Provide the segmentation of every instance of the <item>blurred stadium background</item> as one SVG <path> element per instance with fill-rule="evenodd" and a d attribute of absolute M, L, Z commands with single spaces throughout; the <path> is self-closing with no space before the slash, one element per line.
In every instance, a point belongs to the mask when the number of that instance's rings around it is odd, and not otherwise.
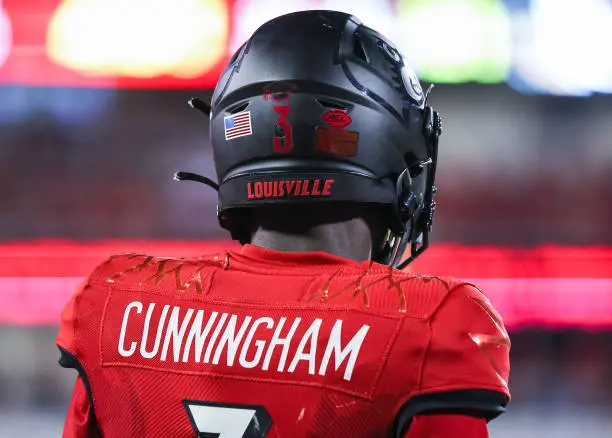
<path fill-rule="evenodd" d="M 172 183 L 171 176 L 178 168 L 213 175 L 206 120 L 185 105 L 191 95 L 207 97 L 229 55 L 262 23 L 277 15 L 301 9 L 334 9 L 352 12 L 398 43 L 423 80 L 438 83 L 431 101 L 445 118 L 438 175 L 439 195 L 433 247 L 414 267 L 427 272 L 449 274 L 477 281 L 504 316 L 512 335 L 512 403 L 507 413 L 491 425 L 493 438 L 595 438 L 612 436 L 612 167 L 612 0 L 303 0 L 0 0 L 0 437 L 59 437 L 75 374 L 59 368 L 54 340 L 60 310 L 78 283 L 97 263 L 116 251 L 146 251 L 162 255 L 191 255 L 231 245 L 216 223 L 214 193 L 202 186 Z"/>

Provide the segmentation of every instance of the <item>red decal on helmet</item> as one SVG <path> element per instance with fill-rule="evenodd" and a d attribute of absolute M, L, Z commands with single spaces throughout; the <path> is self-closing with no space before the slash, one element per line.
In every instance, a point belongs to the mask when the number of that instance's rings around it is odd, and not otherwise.
<path fill-rule="evenodd" d="M 358 132 L 335 128 L 318 127 L 316 131 L 316 140 L 315 151 L 339 156 L 352 157 L 357 155 L 359 134 Z"/>
<path fill-rule="evenodd" d="M 335 109 L 329 111 L 322 116 L 322 120 L 330 126 L 335 127 L 341 128 L 346 126 L 353 122 L 349 114 L 343 110 Z"/>
<path fill-rule="evenodd" d="M 271 99 L 272 101 L 279 102 L 285 101 L 289 99 L 290 95 L 297 87 L 292 83 L 283 81 L 279 81 L 267 85 L 263 87 L 263 91 L 262 96 L 263 100 Z"/>
<path fill-rule="evenodd" d="M 291 106 L 273 106 L 274 111 L 279 114 L 279 118 L 277 124 L 282 130 L 282 136 L 277 136 L 273 137 L 273 147 L 275 152 L 280 153 L 288 153 L 292 151 L 293 147 L 292 126 L 285 120 L 288 114 Z"/>
<path fill-rule="evenodd" d="M 262 181 L 248 182 L 246 185 L 248 200 L 265 199 L 270 199 L 308 197 L 326 197 L 331 195 L 331 190 L 334 183 L 334 179 L 300 179 L 296 180 L 270 181 Z"/>

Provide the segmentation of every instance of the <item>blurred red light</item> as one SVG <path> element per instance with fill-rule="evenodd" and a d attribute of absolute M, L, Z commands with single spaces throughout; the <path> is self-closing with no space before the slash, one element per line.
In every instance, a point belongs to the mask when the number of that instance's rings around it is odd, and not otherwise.
<path fill-rule="evenodd" d="M 421 272 L 440 275 L 450 275 L 472 281 L 483 290 L 500 312 L 509 328 L 515 329 L 527 326 L 558 327 L 578 327 L 591 329 L 612 328 L 612 247 L 573 247 L 545 246 L 534 248 L 472 247 L 441 243 L 432 248 L 411 267 Z M 233 241 L 114 241 L 78 242 L 51 240 L 47 241 L 4 243 L 0 247 L 0 323 L 37 325 L 44 324 L 57 324 L 61 310 L 79 282 L 98 264 L 111 254 L 125 252 L 139 252 L 167 256 L 194 256 L 238 247 Z"/>

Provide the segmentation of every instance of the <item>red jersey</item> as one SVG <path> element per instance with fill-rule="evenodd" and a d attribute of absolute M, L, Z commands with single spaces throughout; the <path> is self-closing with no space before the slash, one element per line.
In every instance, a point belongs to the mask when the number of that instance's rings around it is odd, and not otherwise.
<path fill-rule="evenodd" d="M 61 364 L 78 369 L 80 377 L 64 431 L 66 437 L 84 436 L 84 423 L 105 437 L 270 437 L 376 437 L 403 436 L 415 415 L 426 413 L 460 413 L 490 419 L 502 412 L 508 400 L 509 340 L 498 313 L 474 286 L 452 279 L 415 275 L 370 262 L 359 263 L 324 253 L 282 253 L 246 245 L 241 252 L 230 252 L 193 259 L 175 259 L 136 255 L 117 255 L 98 267 L 64 310 L 57 343 L 62 353 Z"/>

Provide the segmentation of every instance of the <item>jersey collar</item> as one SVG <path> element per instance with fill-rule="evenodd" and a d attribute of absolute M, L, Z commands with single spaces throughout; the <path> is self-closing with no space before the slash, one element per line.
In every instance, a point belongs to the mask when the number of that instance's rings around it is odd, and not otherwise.
<path fill-rule="evenodd" d="M 288 252 L 272 250 L 260 247 L 250 244 L 245 244 L 240 251 L 241 255 L 261 262 L 279 265 L 292 266 L 328 266 L 339 265 L 358 266 L 360 263 L 349 259 L 320 251 L 314 252 Z"/>

